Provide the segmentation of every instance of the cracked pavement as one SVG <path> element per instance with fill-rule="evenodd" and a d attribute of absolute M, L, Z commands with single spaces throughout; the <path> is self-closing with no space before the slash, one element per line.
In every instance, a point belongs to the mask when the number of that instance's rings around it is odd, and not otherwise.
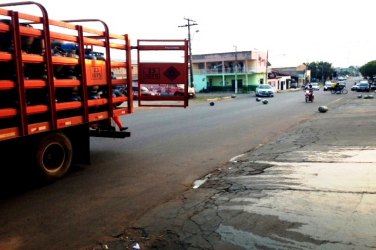
<path fill-rule="evenodd" d="M 208 175 L 198 188 L 188 190 L 180 196 L 157 207 L 143 216 L 131 229 L 127 229 L 121 239 L 130 237 L 141 245 L 141 249 L 334 249 L 376 249 L 376 159 L 376 142 L 375 138 L 376 120 L 376 99 L 345 99 L 331 107 L 327 113 L 314 113 L 311 120 L 303 123 L 271 143 L 257 147 L 227 163 Z M 119 240 L 108 243 L 116 250 L 115 243 L 121 250 Z"/>

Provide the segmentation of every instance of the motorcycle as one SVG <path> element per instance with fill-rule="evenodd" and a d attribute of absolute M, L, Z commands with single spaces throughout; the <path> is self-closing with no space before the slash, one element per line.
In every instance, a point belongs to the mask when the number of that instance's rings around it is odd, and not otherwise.
<path fill-rule="evenodd" d="M 314 100 L 314 94 L 312 89 L 308 89 L 306 90 L 305 91 L 305 99 L 306 103 L 311 102 L 315 101 Z"/>
<path fill-rule="evenodd" d="M 331 93 L 334 94 L 347 94 L 348 92 L 348 91 L 344 85 L 339 85 L 338 87 L 334 88 L 331 89 Z"/>

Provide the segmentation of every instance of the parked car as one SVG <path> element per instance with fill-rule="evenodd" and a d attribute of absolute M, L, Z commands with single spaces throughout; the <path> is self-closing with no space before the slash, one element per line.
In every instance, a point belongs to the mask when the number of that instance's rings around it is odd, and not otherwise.
<path fill-rule="evenodd" d="M 296 82 L 291 82 L 290 87 L 291 88 L 295 88 L 295 90 L 298 86 L 298 83 Z"/>
<path fill-rule="evenodd" d="M 371 90 L 376 90 L 376 83 L 372 83 L 370 89 Z"/>
<path fill-rule="evenodd" d="M 184 84 L 162 84 L 157 87 L 157 91 L 160 95 L 165 96 L 172 96 L 170 95 L 177 96 L 183 96 L 184 94 L 185 89 L 184 88 Z M 196 93 L 194 87 L 190 87 L 189 85 L 188 90 L 188 95 L 190 98 L 194 98 L 196 95 Z"/>
<path fill-rule="evenodd" d="M 370 91 L 370 87 L 368 82 L 362 82 L 362 81 L 358 83 L 357 86 L 356 91 L 359 92 L 368 92 Z"/>
<path fill-rule="evenodd" d="M 333 83 L 330 81 L 326 81 L 324 85 L 324 86 L 323 90 L 326 91 L 330 91 L 332 89 Z"/>
<path fill-rule="evenodd" d="M 356 83 L 351 87 L 351 91 L 357 91 L 358 85 L 360 83 Z"/>
<path fill-rule="evenodd" d="M 141 95 L 148 96 L 154 96 L 159 95 L 159 93 L 149 90 L 147 87 L 143 86 L 141 86 Z M 138 99 L 138 94 L 139 90 L 138 86 L 134 86 L 132 87 L 133 93 L 133 99 L 136 100 Z"/>
<path fill-rule="evenodd" d="M 195 88 L 193 87 L 188 86 L 188 95 L 190 98 L 194 98 L 196 95 Z"/>
<path fill-rule="evenodd" d="M 274 90 L 271 85 L 267 84 L 261 84 L 256 87 L 256 91 L 255 92 L 257 97 L 273 97 L 274 95 Z"/>

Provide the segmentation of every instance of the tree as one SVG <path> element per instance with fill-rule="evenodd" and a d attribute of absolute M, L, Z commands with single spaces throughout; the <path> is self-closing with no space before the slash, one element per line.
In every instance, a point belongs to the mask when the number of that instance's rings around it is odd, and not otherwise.
<path fill-rule="evenodd" d="M 359 70 L 360 71 L 364 78 L 368 78 L 373 80 L 374 77 L 376 77 L 376 59 L 375 61 L 371 61 L 360 67 Z"/>
<path fill-rule="evenodd" d="M 321 62 L 315 62 L 307 63 L 308 69 L 311 70 L 311 78 L 313 78 L 317 80 L 321 80 L 323 82 L 336 76 L 335 70 L 332 68 L 332 64 L 327 62 L 319 61 Z"/>

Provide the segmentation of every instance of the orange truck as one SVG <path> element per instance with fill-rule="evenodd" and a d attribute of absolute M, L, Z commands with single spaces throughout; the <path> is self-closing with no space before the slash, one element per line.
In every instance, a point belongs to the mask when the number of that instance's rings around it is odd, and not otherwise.
<path fill-rule="evenodd" d="M 132 75 L 138 75 L 138 87 L 160 84 L 183 84 L 188 90 L 188 40 L 138 40 L 136 45 L 132 46 L 128 35 L 110 34 L 108 25 L 101 20 L 87 19 L 58 21 L 49 18 L 46 9 L 39 3 L 28 1 L 0 4 L 0 157 L 3 159 L 15 157 L 24 159 L 36 175 L 47 181 L 52 181 L 64 176 L 72 164 L 90 164 L 90 137 L 126 138 L 131 135 L 127 130 L 121 131 L 115 126 L 114 119 L 134 112 L 132 86 Z M 143 96 L 140 92 L 138 98 L 138 106 L 186 107 L 188 103 L 188 92 L 181 96 Z M 169 61 L 158 61 L 162 56 L 157 60 L 150 60 L 150 53 L 162 54 L 167 51 L 177 53 L 177 57 Z M 137 52 L 137 64 L 132 64 L 131 55 L 133 51 Z M 37 14 L 24 13 L 30 9 L 37 9 Z M 138 69 L 137 74 L 132 71 L 133 66 Z"/>

